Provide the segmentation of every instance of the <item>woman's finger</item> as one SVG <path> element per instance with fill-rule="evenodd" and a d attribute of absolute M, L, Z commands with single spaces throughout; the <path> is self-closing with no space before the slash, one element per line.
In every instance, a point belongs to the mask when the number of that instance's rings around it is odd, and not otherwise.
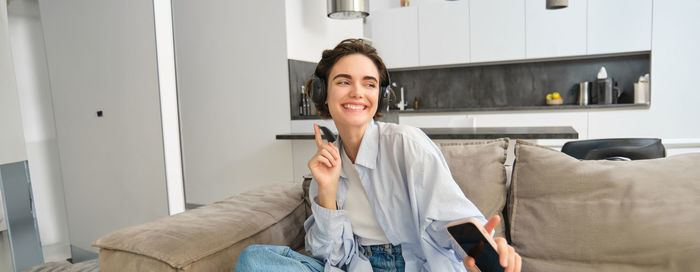
<path fill-rule="evenodd" d="M 314 156 L 312 164 L 314 165 L 319 164 L 327 166 L 328 168 L 332 168 L 332 165 L 329 160 L 320 154 L 318 154 Z"/>
<path fill-rule="evenodd" d="M 496 215 L 494 215 L 494 216 L 490 218 L 488 222 L 484 225 L 484 229 L 490 234 L 492 233 L 493 229 L 497 226 L 501 219 L 500 216 Z"/>
<path fill-rule="evenodd" d="M 512 246 L 507 246 L 508 248 L 509 255 L 508 262 L 506 270 L 506 272 L 514 272 L 515 266 L 515 257 L 514 250 Z"/>
<path fill-rule="evenodd" d="M 328 143 L 328 144 L 331 148 L 332 152 L 331 153 L 335 159 L 339 161 L 340 159 L 339 151 L 337 147 L 335 147 L 332 143 Z"/>
<path fill-rule="evenodd" d="M 522 259 L 521 257 L 518 253 L 514 253 L 515 257 L 515 267 L 514 271 L 519 272 L 521 271 L 522 263 Z"/>
<path fill-rule="evenodd" d="M 475 259 L 469 256 L 468 256 L 462 260 L 467 270 L 472 271 L 476 271 Z"/>
<path fill-rule="evenodd" d="M 323 149 L 319 151 L 319 154 L 325 158 L 330 162 L 332 166 L 334 166 L 336 165 L 336 161 L 331 153 L 328 149 Z"/>
<path fill-rule="evenodd" d="M 508 246 L 506 240 L 500 237 L 499 237 L 494 240 L 497 244 L 497 249 L 499 256 L 499 261 L 502 267 L 506 267 L 508 264 Z"/>
<path fill-rule="evenodd" d="M 323 146 L 323 142 L 319 127 L 317 126 L 319 125 L 315 124 L 314 125 L 315 141 L 317 145 L 317 147 L 319 147 Z"/>
<path fill-rule="evenodd" d="M 337 162 L 339 162 L 340 161 L 340 157 L 338 149 L 331 143 L 326 144 L 328 145 L 324 144 L 318 148 L 319 151 L 317 152 L 321 152 L 321 150 L 326 150 L 332 155 L 328 158 Z"/>

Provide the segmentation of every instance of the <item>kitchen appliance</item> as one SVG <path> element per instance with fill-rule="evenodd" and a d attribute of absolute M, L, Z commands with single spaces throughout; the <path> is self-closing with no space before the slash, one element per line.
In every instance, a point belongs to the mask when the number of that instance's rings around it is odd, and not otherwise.
<path fill-rule="evenodd" d="M 578 105 L 588 105 L 591 82 L 587 81 L 583 82 L 580 82 L 579 85 L 578 101 Z"/>
<path fill-rule="evenodd" d="M 608 77 L 605 67 L 601 67 L 600 71 L 599 71 L 597 80 L 593 82 L 593 89 L 590 96 L 590 104 L 617 104 L 622 91 L 618 84 L 612 77 Z"/>
<path fill-rule="evenodd" d="M 603 79 L 597 79 L 594 83 L 593 87 L 593 91 L 594 97 L 590 100 L 594 100 L 596 104 L 613 104 L 613 78 L 605 78 Z"/>
<path fill-rule="evenodd" d="M 649 103 L 650 91 L 649 83 L 649 79 L 650 77 L 648 73 L 646 75 L 640 76 L 638 82 L 634 83 L 634 103 L 639 104 L 645 104 Z"/>

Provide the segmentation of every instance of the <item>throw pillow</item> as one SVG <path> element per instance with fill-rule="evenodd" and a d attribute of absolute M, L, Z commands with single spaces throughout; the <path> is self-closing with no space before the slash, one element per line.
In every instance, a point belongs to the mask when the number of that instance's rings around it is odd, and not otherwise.
<path fill-rule="evenodd" d="M 694 271 L 700 267 L 700 205 L 700 153 L 679 155 L 661 159 L 630 161 L 581 161 L 555 150 L 518 141 L 516 148 L 516 157 L 508 207 L 511 240 L 512 244 L 523 258 L 523 271 Z"/>
<path fill-rule="evenodd" d="M 468 199 L 478 207 L 487 220 L 494 215 L 498 214 L 503 219 L 496 228 L 495 237 L 506 237 L 504 224 L 505 220 L 502 213 L 506 202 L 506 174 L 504 165 L 506 158 L 506 151 L 508 144 L 508 139 L 496 139 L 498 140 L 479 141 L 437 142 L 446 160 L 452 175 Z"/>

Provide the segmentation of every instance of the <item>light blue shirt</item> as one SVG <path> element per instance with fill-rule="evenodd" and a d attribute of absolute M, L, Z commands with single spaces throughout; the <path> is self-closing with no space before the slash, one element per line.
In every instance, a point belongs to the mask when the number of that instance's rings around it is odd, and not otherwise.
<path fill-rule="evenodd" d="M 446 231 L 446 226 L 449 222 L 465 218 L 473 217 L 486 224 L 486 219 L 473 203 L 467 199 L 453 178 L 446 162 L 437 145 L 420 130 L 414 127 L 370 121 L 364 135 L 354 163 L 380 226 L 392 244 L 401 246 L 407 272 L 422 271 L 467 271 L 461 261 L 465 256 Z M 306 249 L 316 258 L 326 260 L 325 271 L 336 271 L 340 269 L 350 271 L 373 271 L 357 237 L 353 235 L 352 226 L 343 209 L 343 205 L 348 188 L 348 175 L 341 170 L 336 199 L 338 210 L 327 209 L 317 204 L 318 184 L 314 178 L 309 191 L 313 215 L 305 221 Z M 340 140 L 335 143 L 340 149 L 342 145 Z"/>

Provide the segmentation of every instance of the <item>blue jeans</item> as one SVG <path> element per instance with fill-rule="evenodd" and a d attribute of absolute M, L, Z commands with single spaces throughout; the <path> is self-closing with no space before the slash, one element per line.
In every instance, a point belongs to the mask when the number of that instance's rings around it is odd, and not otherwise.
<path fill-rule="evenodd" d="M 237 261 L 235 269 L 236 272 L 246 272 L 259 271 L 263 272 L 272 271 L 292 271 L 315 272 L 320 272 L 324 270 L 324 262 L 311 257 L 306 256 L 292 250 L 288 247 L 284 246 L 260 245 L 250 245 L 240 255 Z"/>
<path fill-rule="evenodd" d="M 403 272 L 405 269 L 405 263 L 402 256 L 401 245 L 393 245 L 388 244 L 384 245 L 361 246 L 364 248 L 364 255 L 367 256 L 372 266 L 373 271 L 378 272 Z"/>
<path fill-rule="evenodd" d="M 292 250 L 288 247 L 284 246 L 260 245 L 251 245 L 242 252 L 237 261 L 235 271 L 239 272 L 258 271 L 289 271 L 320 272 L 324 270 L 324 262 L 311 257 L 306 256 Z M 400 245 L 395 246 L 389 245 L 375 245 L 371 246 L 363 246 L 365 252 L 364 255 L 368 257 L 374 271 L 379 272 L 403 272 L 405 264 L 401 253 L 401 249 Z"/>

